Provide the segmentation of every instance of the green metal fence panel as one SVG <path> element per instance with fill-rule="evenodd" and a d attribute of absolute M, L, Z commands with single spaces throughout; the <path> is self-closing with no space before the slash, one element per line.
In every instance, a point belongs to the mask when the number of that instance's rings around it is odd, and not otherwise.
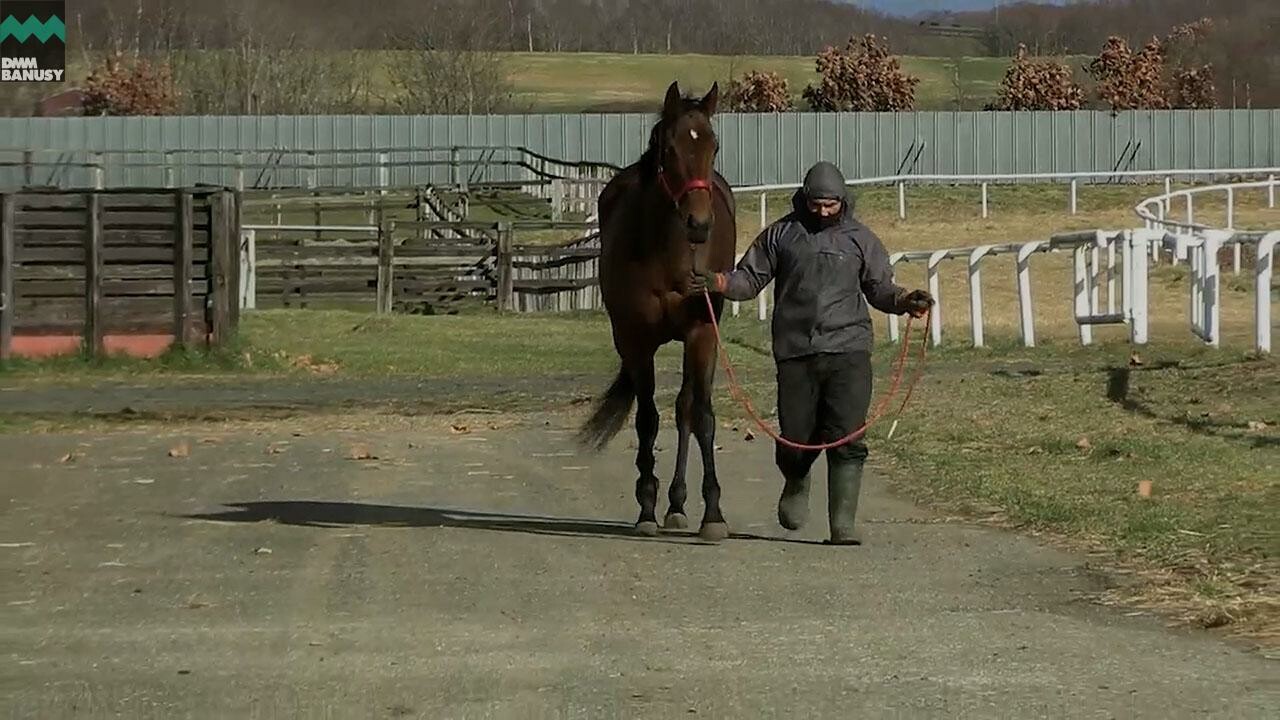
<path fill-rule="evenodd" d="M 0 186 L 31 182 L 68 187 L 90 186 L 95 175 L 84 166 L 95 152 L 143 151 L 147 154 L 108 156 L 102 180 L 108 186 L 206 183 L 234 184 L 236 154 L 242 155 L 246 185 L 372 186 L 378 182 L 378 149 L 391 149 L 389 177 L 392 185 L 454 183 L 464 171 L 474 179 L 501 181 L 527 178 L 529 170 L 510 163 L 518 157 L 498 148 L 521 147 L 558 159 L 602 161 L 621 166 L 634 161 L 646 147 L 653 117 L 642 114 L 531 115 L 499 116 L 331 116 L 0 118 Z M 1111 112 L 965 112 L 722 114 L 714 119 L 722 144 L 717 166 L 735 185 L 799 183 L 806 168 L 821 158 L 836 162 L 850 178 L 913 174 L 1097 172 L 1100 180 L 1117 170 L 1252 168 L 1280 166 L 1280 110 L 1233 109 Z M 465 147 L 458 158 L 475 162 L 483 156 L 508 162 L 480 169 L 454 170 L 447 165 L 449 146 Z M 40 150 L 38 167 L 23 168 L 23 150 Z M 313 171 L 301 151 L 328 152 Z M 167 172 L 165 150 L 189 151 L 169 156 Z"/>

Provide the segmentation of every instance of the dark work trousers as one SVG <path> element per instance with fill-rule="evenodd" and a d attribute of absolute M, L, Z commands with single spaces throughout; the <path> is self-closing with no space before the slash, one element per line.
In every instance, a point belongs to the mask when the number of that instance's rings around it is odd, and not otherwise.
<path fill-rule="evenodd" d="M 822 444 L 842 438 L 865 423 L 872 392 L 872 371 L 869 351 L 857 351 L 837 354 L 818 354 L 781 361 L 777 366 L 778 410 L 781 436 L 788 440 L 805 444 Z M 776 443 L 775 461 L 785 478 L 799 478 L 808 473 L 821 451 L 795 449 Z M 863 437 L 828 451 L 828 462 L 844 460 L 864 460 L 868 453 Z"/>

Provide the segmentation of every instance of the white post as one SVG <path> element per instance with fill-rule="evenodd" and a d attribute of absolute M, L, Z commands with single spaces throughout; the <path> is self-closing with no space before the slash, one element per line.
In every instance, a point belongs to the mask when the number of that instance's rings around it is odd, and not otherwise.
<path fill-rule="evenodd" d="M 95 152 L 90 154 L 90 161 L 92 166 L 93 188 L 99 190 L 104 189 L 104 178 L 105 180 L 103 161 L 103 154 Z"/>
<path fill-rule="evenodd" d="M 1087 266 L 1085 250 L 1087 245 L 1082 244 L 1076 246 L 1073 251 L 1074 265 L 1074 314 L 1077 320 L 1080 341 L 1082 345 L 1090 345 L 1092 340 L 1091 325 L 1087 323 L 1079 322 L 1079 319 L 1090 315 L 1090 300 L 1089 296 L 1090 274 Z"/>
<path fill-rule="evenodd" d="M 1270 175 L 1268 178 L 1268 207 L 1273 209 L 1276 205 L 1276 189 L 1277 179 L 1275 175 Z"/>
<path fill-rule="evenodd" d="M 1171 208 L 1171 204 L 1172 200 L 1171 195 L 1172 191 L 1171 182 L 1171 178 L 1166 176 L 1164 179 L 1164 189 L 1165 191 L 1163 203 L 1167 213 Z"/>
<path fill-rule="evenodd" d="M 1074 215 L 1077 214 L 1078 206 L 1078 180 L 1074 178 L 1070 180 L 1070 214 Z"/>
<path fill-rule="evenodd" d="M 1034 326 L 1034 316 L 1032 302 L 1029 261 L 1030 257 L 1043 245 L 1043 241 L 1034 241 L 1023 244 L 1016 254 L 1021 327 L 1024 345 L 1028 347 L 1035 347 Z"/>
<path fill-rule="evenodd" d="M 890 342 L 896 344 L 899 338 L 898 316 L 890 312 L 887 316 L 888 330 Z M 900 252 L 891 255 L 889 260 L 891 268 L 891 272 L 896 276 L 896 266 L 903 258 L 905 254 Z"/>
<path fill-rule="evenodd" d="M 983 311 L 980 271 L 980 263 L 983 257 L 989 253 L 992 246 L 984 245 L 975 248 L 969 255 L 968 268 L 970 296 L 971 328 L 972 341 L 975 348 L 984 346 L 984 334 Z"/>
<path fill-rule="evenodd" d="M 1187 192 L 1185 196 L 1186 204 L 1186 221 L 1189 226 L 1194 224 L 1194 208 L 1193 193 Z M 1193 232 L 1192 228 L 1187 228 L 1186 232 Z"/>
<path fill-rule="evenodd" d="M 761 192 L 759 198 L 759 221 L 760 229 L 763 230 L 767 225 L 767 192 Z"/>
<path fill-rule="evenodd" d="M 898 184 L 898 194 L 899 216 L 900 219 L 906 219 L 905 183 L 901 181 Z"/>
<path fill-rule="evenodd" d="M 1200 274 L 1200 254 L 1203 246 L 1194 246 L 1189 248 L 1191 254 L 1188 259 L 1189 289 L 1189 318 L 1192 329 L 1195 334 L 1203 339 L 1203 325 L 1201 293 L 1202 288 Z"/>
<path fill-rule="evenodd" d="M 1100 285 L 1099 281 L 1100 271 L 1100 243 L 1106 242 L 1103 233 L 1098 231 L 1095 237 L 1095 241 L 1090 247 L 1089 278 L 1090 300 L 1089 311 L 1090 315 L 1098 314 L 1099 308 Z"/>
<path fill-rule="evenodd" d="M 731 312 L 733 317 L 738 317 L 740 312 L 740 302 L 735 300 L 731 302 Z M 734 263 L 735 267 L 741 261 L 742 255 L 741 253 L 735 255 Z"/>
<path fill-rule="evenodd" d="M 1125 261 L 1126 270 L 1125 287 L 1126 302 L 1130 324 L 1130 341 L 1135 344 L 1146 344 L 1148 340 L 1148 284 L 1147 245 L 1151 236 L 1145 233 L 1129 231 L 1126 236 L 1127 257 Z"/>
<path fill-rule="evenodd" d="M 1218 347 L 1220 343 L 1220 277 L 1218 259 L 1218 252 L 1222 242 L 1222 234 L 1215 232 L 1205 233 L 1202 258 L 1205 289 L 1203 297 L 1205 303 L 1204 318 L 1207 324 L 1207 342 L 1214 347 Z"/>
<path fill-rule="evenodd" d="M 237 190 L 243 192 L 244 188 L 244 153 L 235 153 L 235 166 L 234 183 Z"/>
<path fill-rule="evenodd" d="M 241 235 L 241 251 L 240 270 L 242 281 L 242 286 L 240 304 L 241 309 L 248 310 L 256 309 L 256 229 L 243 229 Z"/>
<path fill-rule="evenodd" d="M 772 287 L 774 283 L 771 282 L 764 290 L 763 288 L 757 297 L 758 313 L 758 320 L 763 321 L 767 319 L 768 301 L 767 297 L 768 293 L 768 288 Z"/>
<path fill-rule="evenodd" d="M 940 294 L 940 282 L 938 274 L 938 264 L 947 257 L 947 250 L 940 250 L 932 253 L 928 261 L 928 281 L 929 291 L 935 302 L 930 317 L 930 327 L 933 345 L 938 346 L 941 341 L 941 328 L 942 305 Z"/>
<path fill-rule="evenodd" d="M 1255 270 L 1255 330 L 1257 350 L 1262 353 L 1271 353 L 1271 304 L 1270 300 L 1273 258 L 1275 249 L 1280 242 L 1280 230 L 1266 234 L 1258 243 Z"/>
<path fill-rule="evenodd" d="M 1116 314 L 1116 241 L 1122 241 L 1123 234 L 1114 238 L 1107 238 L 1107 258 L 1108 314 Z"/>
<path fill-rule="evenodd" d="M 988 192 L 988 183 L 983 181 L 981 188 L 981 200 L 982 216 L 984 219 L 989 217 Z"/>

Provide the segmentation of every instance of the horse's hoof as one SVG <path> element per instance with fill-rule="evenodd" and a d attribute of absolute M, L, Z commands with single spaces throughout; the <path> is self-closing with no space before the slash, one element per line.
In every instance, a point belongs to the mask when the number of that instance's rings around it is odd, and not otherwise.
<path fill-rule="evenodd" d="M 686 515 L 682 513 L 670 513 L 666 515 L 664 525 L 667 530 L 681 529 L 686 529 L 688 526 L 688 519 Z"/>
<path fill-rule="evenodd" d="M 703 523 L 700 532 L 700 536 L 703 540 L 711 542 L 719 542 L 729 537 L 729 529 L 727 523 L 721 522 Z"/>
<path fill-rule="evenodd" d="M 636 523 L 635 529 L 637 533 L 643 536 L 653 537 L 658 535 L 658 526 L 656 521 L 641 521 Z"/>

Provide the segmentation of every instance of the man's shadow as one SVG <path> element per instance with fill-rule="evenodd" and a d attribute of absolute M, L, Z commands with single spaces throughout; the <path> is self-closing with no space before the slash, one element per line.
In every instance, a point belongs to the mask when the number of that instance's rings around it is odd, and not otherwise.
<path fill-rule="evenodd" d="M 238 523 L 274 522 L 287 525 L 321 528 L 336 528 L 358 526 L 374 527 L 461 528 L 557 536 L 594 537 L 649 542 L 675 542 L 685 544 L 709 544 L 699 538 L 696 528 L 684 530 L 662 530 L 657 537 L 644 537 L 637 534 L 632 524 L 628 522 L 483 512 L 459 509 L 416 506 L 384 505 L 350 502 L 288 500 L 284 501 L 262 501 L 224 504 L 229 510 L 217 512 L 178 515 L 185 519 Z M 732 532 L 729 539 L 818 544 L 814 541 Z"/>

